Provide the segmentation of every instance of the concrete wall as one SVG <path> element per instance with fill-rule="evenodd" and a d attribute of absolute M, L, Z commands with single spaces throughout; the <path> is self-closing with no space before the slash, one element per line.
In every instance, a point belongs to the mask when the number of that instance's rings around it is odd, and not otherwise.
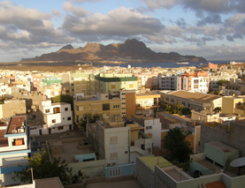
<path fill-rule="evenodd" d="M 120 127 L 116 128 L 111 128 L 103 130 L 105 131 L 105 156 L 106 164 L 110 163 L 123 164 L 128 163 L 129 161 L 129 141 L 130 131 L 129 127 Z M 110 139 L 112 138 L 113 137 L 117 139 L 117 143 L 111 143 Z M 113 158 L 112 157 L 113 153 L 117 155 L 117 157 Z"/>
<path fill-rule="evenodd" d="M 3 104 L 0 105 L 0 119 L 3 118 L 10 118 L 11 116 L 15 116 L 19 114 L 25 114 L 26 112 L 26 104 L 25 100 L 16 100 L 14 101 L 7 101 L 7 103 Z"/>
<path fill-rule="evenodd" d="M 244 134 L 245 136 L 245 127 L 244 125 L 236 124 L 235 122 L 231 122 L 230 128 L 229 132 L 224 131 L 217 129 L 216 130 L 210 127 L 203 125 L 201 127 L 201 139 L 200 152 L 204 152 L 204 147 L 205 143 L 212 142 L 216 142 L 214 141 L 220 142 L 227 145 L 235 148 L 239 150 L 241 155 L 244 156 L 245 156 L 245 146 L 244 148 L 245 139 Z"/>
<path fill-rule="evenodd" d="M 68 163 L 68 167 L 71 168 L 72 168 L 73 172 L 76 173 L 80 170 L 81 172 L 85 172 L 86 179 L 87 178 L 98 177 L 105 176 L 105 160 L 97 160 L 95 161 L 91 161 L 75 163 Z"/>
<path fill-rule="evenodd" d="M 141 187 L 148 188 L 155 188 L 155 178 L 154 171 L 148 166 L 139 158 L 136 158 L 136 171 L 137 181 L 143 186 Z"/>

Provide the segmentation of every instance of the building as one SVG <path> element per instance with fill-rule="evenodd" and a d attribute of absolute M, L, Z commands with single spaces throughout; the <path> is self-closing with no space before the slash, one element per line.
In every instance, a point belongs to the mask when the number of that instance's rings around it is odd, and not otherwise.
<path fill-rule="evenodd" d="M 131 119 L 135 122 L 136 122 L 143 127 L 144 127 L 144 133 L 149 136 L 152 137 L 153 141 L 153 146 L 159 148 L 160 150 L 161 146 L 161 125 L 160 120 L 159 118 L 155 118 L 151 116 L 135 115 L 136 116 L 131 116 Z"/>
<path fill-rule="evenodd" d="M 245 174 L 237 175 L 237 169 L 229 167 L 230 162 L 238 158 L 239 154 L 239 150 L 226 145 L 219 142 L 212 142 L 206 144 L 204 153 L 193 155 L 191 157 L 190 169 L 186 172 L 174 165 L 169 162 L 161 157 L 137 157 L 136 164 L 137 179 L 141 186 L 145 188 L 151 187 L 156 188 L 160 187 L 165 188 L 212 188 L 230 188 L 243 187 L 245 178 Z"/>
<path fill-rule="evenodd" d="M 164 90 L 177 90 L 177 77 L 178 79 L 177 75 L 173 74 L 159 74 L 159 89 Z"/>
<path fill-rule="evenodd" d="M 122 113 L 123 109 L 125 114 L 125 100 L 124 105 L 118 93 L 114 95 L 110 95 L 107 93 L 98 93 L 97 96 L 86 96 L 83 94 L 76 94 L 74 98 L 74 119 L 75 123 L 79 124 L 80 121 L 84 114 L 89 114 L 87 113 L 96 114 L 101 114 L 105 122 L 106 121 L 118 121 L 122 120 L 122 117 L 126 115 Z"/>
<path fill-rule="evenodd" d="M 9 87 L 9 84 L 1 83 L 0 84 L 0 96 L 9 95 L 9 97 L 12 93 L 11 87 Z"/>
<path fill-rule="evenodd" d="M 194 92 L 207 93 L 209 90 L 209 81 L 208 72 L 199 72 L 195 73 L 194 72 L 190 73 L 187 73 L 179 75 L 178 74 L 177 83 L 177 90 L 194 91 Z"/>
<path fill-rule="evenodd" d="M 106 123 L 101 121 L 97 121 L 96 123 L 87 125 L 87 134 L 90 142 L 94 146 L 95 150 L 99 155 L 101 159 L 105 159 L 106 166 L 116 166 L 114 165 L 136 162 L 136 157 L 141 156 L 152 155 L 152 146 L 153 142 L 152 138 L 147 135 L 142 131 L 143 127 L 132 121 L 110 122 Z"/>
<path fill-rule="evenodd" d="M 164 140 L 165 136 L 167 136 L 169 129 L 178 128 L 182 129 L 184 132 L 188 132 L 191 133 L 186 138 L 186 140 L 190 142 L 190 145 L 192 149 L 193 153 L 199 153 L 200 149 L 199 143 L 200 145 L 200 138 L 201 126 L 195 121 L 190 120 L 192 119 L 185 117 L 183 114 L 183 116 L 176 114 L 170 114 L 166 112 L 157 112 L 156 116 L 160 119 L 161 125 L 161 147 L 163 150 L 164 146 Z"/>
<path fill-rule="evenodd" d="M 35 135 L 50 134 L 59 133 L 73 130 L 73 119 L 72 115 L 71 106 L 69 103 L 61 102 L 55 103 L 51 103 L 51 100 L 45 100 L 47 101 L 42 101 L 40 105 L 40 110 L 43 115 L 43 119 L 44 123 L 42 124 L 33 124 L 30 129 L 31 129 L 31 135 Z"/>
<path fill-rule="evenodd" d="M 0 119 L 7 119 L 11 117 L 12 116 L 14 116 L 22 114 L 26 114 L 27 111 L 26 106 L 26 101 L 22 99 L 23 100 L 15 99 L 10 99 L 8 100 L 4 100 L 3 104 L 0 104 Z"/>
<path fill-rule="evenodd" d="M 77 72 L 72 72 L 69 74 L 70 78 L 70 86 L 71 96 L 73 96 L 79 93 L 83 93 L 86 95 L 92 95 L 96 94 L 95 89 L 95 76 L 91 73 L 87 73 L 79 71 L 75 71 Z"/>
<path fill-rule="evenodd" d="M 236 74 L 230 74 L 226 72 L 222 72 L 219 74 L 215 74 L 209 75 L 210 81 L 210 90 L 215 91 L 216 91 L 220 90 L 220 86 L 218 85 L 218 81 L 222 80 L 226 80 L 232 82 L 236 82 L 238 78 L 238 75 Z"/>
<path fill-rule="evenodd" d="M 173 91 L 171 92 L 160 92 L 161 94 L 161 102 L 163 102 L 169 104 L 182 104 L 184 107 L 192 109 L 197 111 L 208 110 L 212 111 L 216 108 L 218 107 L 222 107 L 222 98 L 221 96 L 206 94 L 200 93 L 196 93 L 184 91 Z"/>
<path fill-rule="evenodd" d="M 231 120 L 230 125 L 226 125 L 222 126 L 222 124 L 214 122 L 207 122 L 201 123 L 201 134 L 200 147 L 200 151 L 203 152 L 205 148 L 205 144 L 211 142 L 221 142 L 224 144 L 228 145 L 237 149 L 240 151 L 240 156 L 245 156 L 244 142 L 243 140 L 245 132 L 245 120 L 243 119 L 244 120 L 232 121 Z"/>
<path fill-rule="evenodd" d="M 222 89 L 222 94 L 228 96 L 234 96 L 245 95 L 245 85 L 243 84 L 230 82 L 221 87 Z"/>
<path fill-rule="evenodd" d="M 120 89 L 129 90 L 137 90 L 138 88 L 138 86 L 137 77 L 131 75 L 133 74 L 102 74 L 104 75 L 98 74 L 95 78 L 96 83 L 95 88 L 96 92 L 105 93 L 112 93 L 118 91 L 122 90 Z"/>
<path fill-rule="evenodd" d="M 12 179 L 14 170 L 15 171 L 19 171 L 23 169 L 17 165 L 23 165 L 23 166 L 29 161 L 25 158 L 27 158 L 31 152 L 31 145 L 30 147 L 31 142 L 30 138 L 29 129 L 26 122 L 26 117 L 24 116 L 13 116 L 15 117 L 11 117 L 7 125 L 8 126 L 0 126 L 0 177 L 1 181 L 0 184 L 2 186 L 6 186 L 18 184 L 20 183 L 20 180 L 13 181 Z"/>
<path fill-rule="evenodd" d="M 234 113 L 241 117 L 245 117 L 245 96 L 240 96 L 236 97 L 230 96 L 226 96 L 222 98 L 222 111 L 223 113 L 232 114 Z"/>
<path fill-rule="evenodd" d="M 139 74 L 134 74 L 138 79 L 138 89 L 146 88 L 157 89 L 158 89 L 158 73 L 143 73 Z"/>

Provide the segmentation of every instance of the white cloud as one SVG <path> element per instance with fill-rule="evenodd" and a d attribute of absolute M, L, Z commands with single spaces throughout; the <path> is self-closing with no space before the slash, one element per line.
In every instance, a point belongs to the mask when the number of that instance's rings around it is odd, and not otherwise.
<path fill-rule="evenodd" d="M 77 7 L 73 5 L 69 2 L 65 2 L 63 6 L 63 8 L 65 11 L 73 13 L 75 16 L 81 17 L 85 17 L 88 13 L 89 12 L 85 9 L 79 6 L 80 7 Z"/>
<path fill-rule="evenodd" d="M 70 32 L 70 35 L 79 37 L 82 41 L 83 40 L 95 41 L 103 39 L 124 38 L 124 39 L 128 38 L 139 37 L 143 35 L 149 37 L 153 35 L 159 35 L 164 27 L 161 22 L 157 19 L 152 17 L 147 16 L 133 9 L 129 9 L 124 7 L 120 7 L 120 8 L 110 11 L 107 15 L 103 15 L 99 13 L 90 15 L 86 17 L 80 17 L 72 15 L 67 15 L 61 27 L 63 29 Z"/>

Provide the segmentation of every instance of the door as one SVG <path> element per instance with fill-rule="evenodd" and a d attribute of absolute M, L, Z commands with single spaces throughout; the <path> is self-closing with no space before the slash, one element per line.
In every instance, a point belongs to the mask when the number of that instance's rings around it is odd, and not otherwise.
<path fill-rule="evenodd" d="M 49 128 L 49 134 L 51 134 L 51 128 Z"/>
<path fill-rule="evenodd" d="M 42 133 L 42 129 L 39 129 L 39 134 L 41 137 Z"/>
<path fill-rule="evenodd" d="M 70 123 L 69 127 L 69 131 L 73 130 L 72 129 L 72 125 Z"/>

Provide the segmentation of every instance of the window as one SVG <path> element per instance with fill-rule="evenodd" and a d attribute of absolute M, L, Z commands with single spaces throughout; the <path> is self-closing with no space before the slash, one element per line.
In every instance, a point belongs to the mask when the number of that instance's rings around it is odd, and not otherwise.
<path fill-rule="evenodd" d="M 121 106 L 117 105 L 113 105 L 113 108 L 119 108 Z"/>
<path fill-rule="evenodd" d="M 118 159 L 118 153 L 111 153 L 110 155 L 110 159 L 113 160 Z"/>
<path fill-rule="evenodd" d="M 67 120 L 71 120 L 71 117 L 68 117 Z"/>
<path fill-rule="evenodd" d="M 111 85 L 111 89 L 115 89 L 115 85 Z"/>
<path fill-rule="evenodd" d="M 110 104 L 103 104 L 102 107 L 103 111 L 110 110 Z"/>
<path fill-rule="evenodd" d="M 46 109 L 45 112 L 46 113 L 50 113 L 50 109 Z"/>
<path fill-rule="evenodd" d="M 167 96 L 166 101 L 169 101 L 169 98 Z"/>
<path fill-rule="evenodd" d="M 63 126 L 59 126 L 58 129 L 58 130 L 62 130 L 63 128 Z"/>
<path fill-rule="evenodd" d="M 52 123 L 56 123 L 56 119 L 54 119 L 53 118 Z"/>
<path fill-rule="evenodd" d="M 110 144 L 118 144 L 118 137 L 116 136 L 112 136 L 114 137 L 110 137 Z"/>
<path fill-rule="evenodd" d="M 65 111 L 68 111 L 68 108 L 65 108 Z"/>
<path fill-rule="evenodd" d="M 133 84 L 129 84 L 129 88 L 133 88 Z"/>

